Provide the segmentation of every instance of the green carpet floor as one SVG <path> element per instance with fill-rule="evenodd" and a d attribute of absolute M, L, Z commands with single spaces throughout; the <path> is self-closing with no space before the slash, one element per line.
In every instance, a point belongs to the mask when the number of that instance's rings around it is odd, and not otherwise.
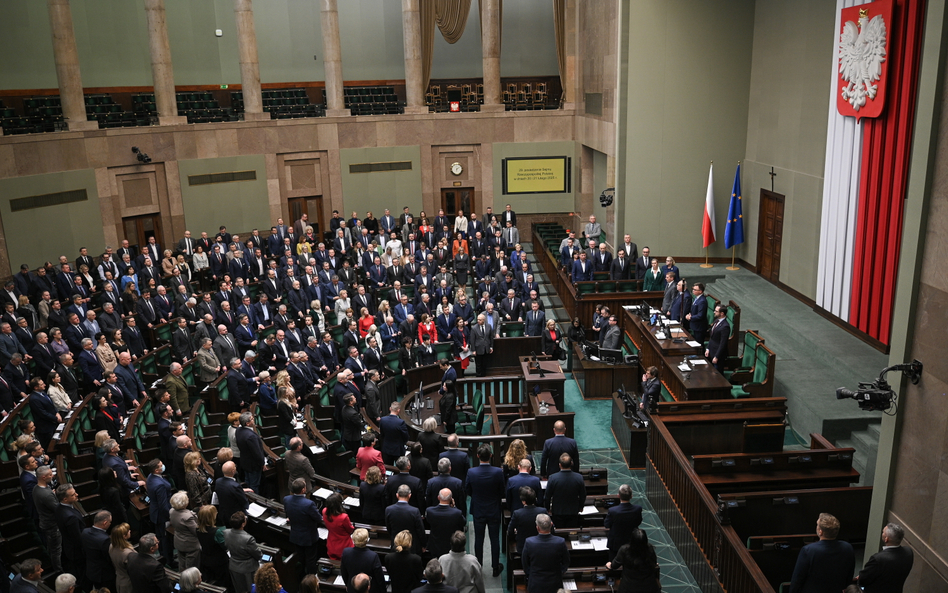
<path fill-rule="evenodd" d="M 574 436 L 580 450 L 595 449 L 616 448 L 617 444 L 611 430 L 612 400 L 596 400 L 584 401 L 576 383 L 568 373 L 565 385 L 564 401 L 566 410 L 575 412 L 574 425 Z"/>

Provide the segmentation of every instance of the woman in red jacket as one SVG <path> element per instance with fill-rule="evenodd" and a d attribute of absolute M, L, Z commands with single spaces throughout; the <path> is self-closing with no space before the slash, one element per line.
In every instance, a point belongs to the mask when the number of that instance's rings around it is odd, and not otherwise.
<path fill-rule="evenodd" d="M 324 522 L 329 532 L 327 543 L 327 552 L 330 559 L 340 560 L 344 549 L 353 547 L 351 535 L 355 529 L 342 506 L 342 496 L 335 492 L 326 499 L 322 514 Z"/>

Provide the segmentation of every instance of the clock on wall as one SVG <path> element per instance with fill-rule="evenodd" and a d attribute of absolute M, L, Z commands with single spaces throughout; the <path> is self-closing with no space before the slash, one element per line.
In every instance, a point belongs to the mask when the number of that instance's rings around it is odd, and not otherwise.
<path fill-rule="evenodd" d="M 456 176 L 460 176 L 463 171 L 463 167 L 460 162 L 453 162 L 450 167 L 451 173 Z"/>

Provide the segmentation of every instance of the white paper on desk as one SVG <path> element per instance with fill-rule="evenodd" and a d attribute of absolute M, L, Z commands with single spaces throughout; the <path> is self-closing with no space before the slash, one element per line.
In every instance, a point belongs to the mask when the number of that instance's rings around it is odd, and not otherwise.
<path fill-rule="evenodd" d="M 333 582 L 333 585 L 346 586 L 346 584 L 342 576 L 338 574 Z"/>
<path fill-rule="evenodd" d="M 327 539 L 329 534 L 328 528 L 322 527 L 318 527 L 317 529 L 319 538 L 322 539 Z"/>
<path fill-rule="evenodd" d="M 304 428 L 304 423 L 302 422 L 297 422 L 295 425 L 295 429 L 298 430 L 300 430 Z"/>
<path fill-rule="evenodd" d="M 666 338 L 664 332 L 659 332 L 655 334 L 655 338 L 658 340 L 665 340 Z"/>
<path fill-rule="evenodd" d="M 546 489 L 548 484 L 548 480 L 541 480 L 541 488 L 545 490 Z"/>
<path fill-rule="evenodd" d="M 598 514 L 599 510 L 595 506 L 591 505 L 585 505 L 583 509 L 580 511 L 580 515 L 585 515 Z"/>
<path fill-rule="evenodd" d="M 266 508 L 255 503 L 250 503 L 247 512 L 250 516 L 255 517 L 255 518 L 261 516 L 266 510 Z"/>
<path fill-rule="evenodd" d="M 288 519 L 276 516 L 269 516 L 265 521 L 278 527 L 286 527 L 288 523 Z"/>
<path fill-rule="evenodd" d="M 324 452 L 324 449 L 317 445 L 315 445 L 310 447 L 311 452 L 314 454 L 318 454 Z"/>
<path fill-rule="evenodd" d="M 591 541 L 589 542 L 582 542 L 578 540 L 574 540 L 570 542 L 572 550 L 590 550 L 594 549 L 594 545 Z"/>
<path fill-rule="evenodd" d="M 61 432 L 65 427 L 65 423 L 61 423 L 57 426 L 56 430 L 57 432 Z"/>
<path fill-rule="evenodd" d="M 652 307 L 650 307 L 650 314 L 661 314 L 661 311 Z"/>
<path fill-rule="evenodd" d="M 596 551 L 603 551 L 608 549 L 608 539 L 604 537 L 598 537 L 590 539 L 592 543 Z"/>
<path fill-rule="evenodd" d="M 671 327 L 676 327 L 680 325 L 680 321 L 674 320 L 668 320 L 667 319 L 666 324 Z"/>
<path fill-rule="evenodd" d="M 361 499 L 349 496 L 343 500 L 343 505 L 352 507 L 356 507 L 360 506 L 360 500 Z"/>
<path fill-rule="evenodd" d="M 313 493 L 313 497 L 324 499 L 328 497 L 334 493 L 328 489 L 324 488 L 320 488 Z"/>
<path fill-rule="evenodd" d="M 218 496 L 216 492 L 213 492 L 212 495 L 211 504 L 214 505 L 219 505 L 219 501 Z"/>
<path fill-rule="evenodd" d="M 679 370 L 683 371 L 684 372 L 688 372 L 692 369 L 691 368 L 687 363 L 683 363 L 679 365 L 678 366 Z"/>
<path fill-rule="evenodd" d="M 574 579 L 563 579 L 563 588 L 568 591 L 577 590 L 576 583 Z"/>
<path fill-rule="evenodd" d="M 695 358 L 697 359 L 692 359 L 691 363 L 696 366 L 699 365 L 704 365 L 708 364 L 706 360 L 705 359 Z"/>
<path fill-rule="evenodd" d="M 686 342 L 687 345 L 693 347 L 699 347 L 702 345 L 698 342 L 693 340 L 690 340 Z"/>

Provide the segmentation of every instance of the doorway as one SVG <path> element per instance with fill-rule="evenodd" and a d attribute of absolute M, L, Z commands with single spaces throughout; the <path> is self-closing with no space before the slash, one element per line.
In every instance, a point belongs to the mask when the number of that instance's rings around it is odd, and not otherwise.
<path fill-rule="evenodd" d="M 442 189 L 441 202 L 441 207 L 444 211 L 446 216 L 452 218 L 456 216 L 459 211 L 463 211 L 468 218 L 471 213 L 476 212 L 475 193 L 473 188 L 451 188 L 449 189 Z"/>
<path fill-rule="evenodd" d="M 758 235 L 757 258 L 756 266 L 758 274 L 772 282 L 777 283 L 779 279 L 781 252 L 782 232 L 785 196 L 765 189 L 761 189 L 759 214 L 760 228 Z"/>
<path fill-rule="evenodd" d="M 290 198 L 288 201 L 290 216 L 290 220 L 286 222 L 291 227 L 305 213 L 308 217 L 308 222 L 313 228 L 315 237 L 320 237 L 323 230 L 326 230 L 323 221 L 322 196 L 308 196 L 304 197 Z"/>
<path fill-rule="evenodd" d="M 162 242 L 161 219 L 160 214 L 152 214 L 123 218 L 123 222 L 125 237 L 134 249 L 136 253 L 141 253 L 142 246 L 146 245 L 150 237 L 154 236 L 158 245 Z"/>

